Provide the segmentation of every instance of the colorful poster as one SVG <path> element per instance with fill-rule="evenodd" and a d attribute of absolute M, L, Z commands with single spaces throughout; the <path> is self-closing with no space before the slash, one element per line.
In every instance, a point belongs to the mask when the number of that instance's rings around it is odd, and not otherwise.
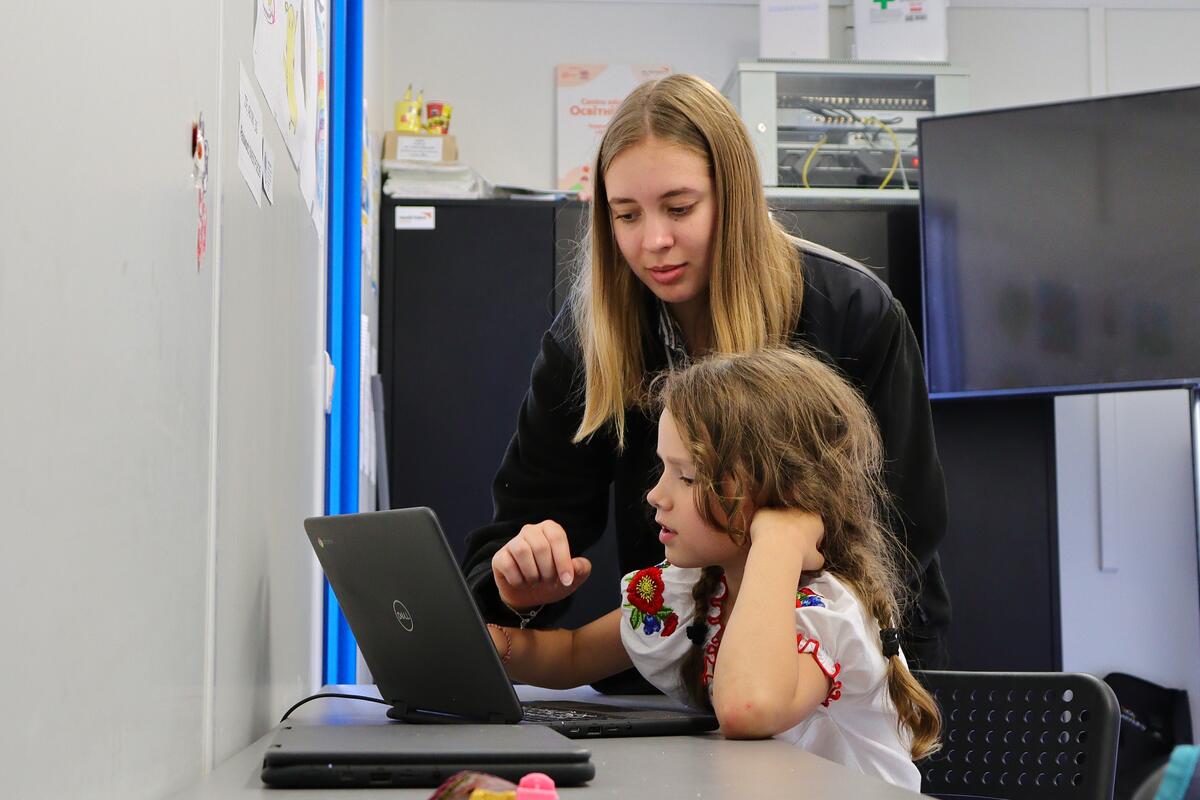
<path fill-rule="evenodd" d="M 301 141 L 308 122 L 306 116 L 306 93 L 301 66 L 304 62 L 303 45 L 304 16 L 302 0 L 256 0 L 256 16 L 253 43 L 254 73 L 265 98 L 276 120 L 293 162 L 298 166 L 300 162 Z"/>
<path fill-rule="evenodd" d="M 362 197 L 361 212 L 361 267 L 364 278 L 363 285 L 364 304 L 369 292 L 372 298 L 377 291 L 378 283 L 378 263 L 379 200 L 381 181 L 380 151 L 381 146 L 380 137 L 370 134 L 368 120 L 369 108 L 364 100 L 363 127 L 363 156 L 361 193 Z"/>
<path fill-rule="evenodd" d="M 578 193 L 585 199 L 591 195 L 592 181 L 590 173 L 597 147 L 610 118 L 625 97 L 640 83 L 670 74 L 672 68 L 662 65 L 561 64 L 556 67 L 557 105 L 557 188 Z"/>
<path fill-rule="evenodd" d="M 326 169 L 328 142 L 327 55 L 328 7 L 327 0 L 304 0 L 304 51 L 314 57 L 305 59 L 305 71 L 304 78 L 306 107 L 309 111 L 308 121 L 301 144 L 301 156 L 299 164 L 301 191 L 319 237 L 323 242 L 324 234 L 327 176 Z"/>

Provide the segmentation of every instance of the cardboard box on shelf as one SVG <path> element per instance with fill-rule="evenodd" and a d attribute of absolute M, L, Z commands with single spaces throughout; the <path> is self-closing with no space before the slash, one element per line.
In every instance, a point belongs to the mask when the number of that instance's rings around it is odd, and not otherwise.
<path fill-rule="evenodd" d="M 436 135 L 393 131 L 389 131 L 385 134 L 383 161 L 405 160 L 438 163 L 457 162 L 458 158 L 458 149 L 454 135 Z"/>

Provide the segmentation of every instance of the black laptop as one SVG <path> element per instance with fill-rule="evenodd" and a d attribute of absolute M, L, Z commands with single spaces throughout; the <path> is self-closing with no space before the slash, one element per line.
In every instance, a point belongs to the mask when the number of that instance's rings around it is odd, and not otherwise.
<path fill-rule="evenodd" d="M 714 715 L 665 706 L 630 708 L 603 704 L 560 702 L 520 703 L 433 511 L 426 507 L 305 519 L 305 529 L 384 700 L 393 705 L 387 715 L 403 721 L 494 723 L 530 722 L 549 726 L 569 737 L 677 735 L 715 730 L 719 723 Z"/>
<path fill-rule="evenodd" d="M 265 754 L 261 776 L 267 785 L 283 788 L 391 787 L 435 787 L 460 770 L 483 771 L 515 783 L 528 772 L 542 772 L 552 777 L 559 786 L 584 784 L 595 776 L 595 768 L 586 749 L 553 731 L 535 726 L 460 725 L 435 727 L 388 724 L 366 725 L 307 725 L 290 722 L 281 727 Z"/>

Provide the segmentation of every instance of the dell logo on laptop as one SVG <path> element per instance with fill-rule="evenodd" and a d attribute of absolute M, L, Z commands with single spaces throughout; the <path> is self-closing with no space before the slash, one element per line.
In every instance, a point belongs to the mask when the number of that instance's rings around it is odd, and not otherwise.
<path fill-rule="evenodd" d="M 405 605 L 398 600 L 393 602 L 393 610 L 397 620 L 404 629 L 410 633 L 413 629 L 413 620 L 411 615 Z"/>

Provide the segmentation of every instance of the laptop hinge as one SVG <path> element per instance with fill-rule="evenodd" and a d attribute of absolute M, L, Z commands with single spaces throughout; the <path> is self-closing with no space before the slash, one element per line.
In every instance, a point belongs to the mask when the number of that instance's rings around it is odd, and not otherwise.
<path fill-rule="evenodd" d="M 387 716 L 391 719 L 409 723 L 422 724 L 477 724 L 485 721 L 490 724 L 501 723 L 505 722 L 504 714 L 497 712 L 488 712 L 486 720 L 480 716 L 471 717 L 440 712 L 435 712 L 412 708 L 408 702 L 392 702 L 392 706 L 387 712 Z"/>

